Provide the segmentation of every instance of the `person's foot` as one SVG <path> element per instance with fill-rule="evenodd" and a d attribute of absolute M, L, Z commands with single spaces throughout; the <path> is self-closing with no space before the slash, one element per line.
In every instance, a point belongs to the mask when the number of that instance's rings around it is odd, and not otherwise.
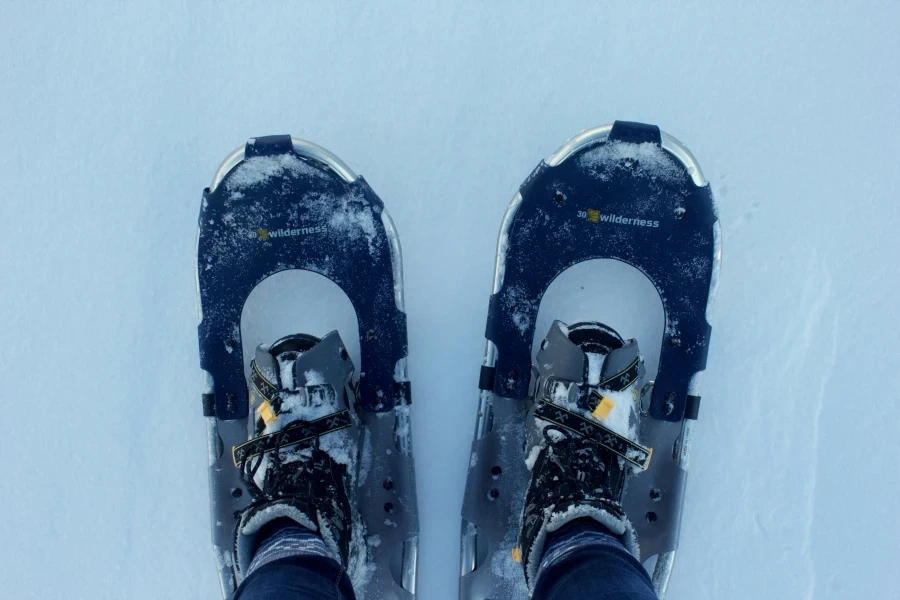
<path fill-rule="evenodd" d="M 533 586 L 547 535 L 576 519 L 589 518 L 597 521 L 619 537 L 630 552 L 639 558 L 638 544 L 634 529 L 624 513 L 621 502 L 625 479 L 631 472 L 643 469 L 649 464 L 650 452 L 637 443 L 644 366 L 635 340 L 624 340 L 612 329 L 599 323 L 579 323 L 569 327 L 556 320 L 541 346 L 534 375 L 533 402 L 526 423 L 526 463 L 531 473 L 522 516 L 519 544 L 529 588 Z"/>
<path fill-rule="evenodd" d="M 353 365 L 337 332 L 331 332 L 322 339 L 302 334 L 289 335 L 268 346 L 258 346 L 251 366 L 250 397 L 252 415 L 247 442 L 233 449 L 233 458 L 253 501 L 240 515 L 235 532 L 236 567 L 240 578 L 245 577 L 256 549 L 273 527 L 285 523 L 299 525 L 318 534 L 331 554 L 352 577 L 366 565 L 364 527 L 357 511 L 356 487 L 359 465 L 360 428 L 355 411 L 355 392 L 352 386 Z"/>

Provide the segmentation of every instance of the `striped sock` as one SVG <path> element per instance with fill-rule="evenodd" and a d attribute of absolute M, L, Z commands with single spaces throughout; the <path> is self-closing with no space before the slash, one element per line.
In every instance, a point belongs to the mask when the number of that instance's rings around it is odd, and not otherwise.
<path fill-rule="evenodd" d="M 247 577 L 255 570 L 271 562 L 284 558 L 299 556 L 320 556 L 335 559 L 332 554 L 325 545 L 323 541 L 316 533 L 298 525 L 288 525 L 279 529 L 263 541 L 256 551 L 247 572 Z"/>

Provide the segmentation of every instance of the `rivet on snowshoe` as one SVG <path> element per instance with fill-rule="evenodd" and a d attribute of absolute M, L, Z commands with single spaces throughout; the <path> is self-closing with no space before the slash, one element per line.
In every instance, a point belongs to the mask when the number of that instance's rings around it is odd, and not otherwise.
<path fill-rule="evenodd" d="M 393 489 L 394 485 L 394 482 L 390 479 L 385 479 L 383 483 L 383 485 L 384 489 L 389 491 Z"/>
<path fill-rule="evenodd" d="M 502 473 L 502 468 L 498 465 L 496 465 L 492 467 L 490 471 L 493 479 L 497 479 Z"/>
<path fill-rule="evenodd" d="M 389 502 L 388 502 L 384 504 L 384 509 L 386 513 L 390 514 L 394 512 L 394 507 L 393 503 Z"/>
<path fill-rule="evenodd" d="M 661 496 L 661 491 L 657 488 L 651 488 L 650 492 L 649 494 L 651 499 L 655 502 L 660 500 Z"/>
<path fill-rule="evenodd" d="M 515 390 L 518 376 L 517 371 L 514 369 L 509 371 L 506 382 L 506 390 Z"/>
<path fill-rule="evenodd" d="M 489 493 L 489 497 L 492 501 L 500 496 L 500 492 L 496 488 L 492 488 Z"/>
<path fill-rule="evenodd" d="M 232 497 L 236 498 L 240 498 L 243 494 L 243 492 L 241 488 L 236 487 L 231 490 L 231 493 Z"/>
<path fill-rule="evenodd" d="M 676 396 L 675 392 L 668 392 L 665 397 L 666 398 L 665 403 L 665 414 L 669 415 L 673 413 L 675 406 L 675 402 Z"/>
<path fill-rule="evenodd" d="M 656 513 L 651 511 L 646 514 L 646 519 L 648 523 L 655 523 L 658 519 L 657 515 Z"/>

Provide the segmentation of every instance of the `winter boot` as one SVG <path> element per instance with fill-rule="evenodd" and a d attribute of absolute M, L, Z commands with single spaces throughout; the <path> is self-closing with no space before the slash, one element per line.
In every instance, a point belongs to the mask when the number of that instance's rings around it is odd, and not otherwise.
<path fill-rule="evenodd" d="M 526 463 L 531 473 L 522 516 L 519 545 L 529 589 L 533 589 L 547 534 L 576 519 L 591 517 L 620 538 L 630 553 L 639 559 L 639 548 L 634 528 L 624 513 L 621 502 L 626 476 L 648 467 L 651 452 L 637 443 L 644 366 L 635 340 L 623 340 L 614 330 L 599 323 L 579 323 L 569 327 L 556 320 L 541 346 L 533 378 L 532 403 L 526 422 Z"/>
<path fill-rule="evenodd" d="M 245 577 L 264 528 L 276 520 L 289 520 L 318 534 L 335 559 L 343 566 L 354 583 L 364 569 L 366 561 L 364 527 L 358 513 L 356 494 L 359 465 L 360 428 L 356 412 L 356 395 L 351 383 L 354 367 L 336 330 L 321 339 L 309 335 L 297 334 L 280 339 L 269 347 L 258 346 L 251 366 L 250 385 L 251 418 L 247 442 L 233 448 L 233 459 L 253 500 L 241 514 L 235 532 L 236 568 L 239 582 Z"/>

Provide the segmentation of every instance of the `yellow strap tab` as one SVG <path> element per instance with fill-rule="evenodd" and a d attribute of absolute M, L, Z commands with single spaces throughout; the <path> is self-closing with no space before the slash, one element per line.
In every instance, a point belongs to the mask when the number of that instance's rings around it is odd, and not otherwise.
<path fill-rule="evenodd" d="M 257 413 L 258 413 L 267 426 L 268 425 L 278 420 L 278 416 L 274 412 L 271 407 L 268 401 L 264 401 L 257 409 Z"/>
<path fill-rule="evenodd" d="M 521 563 L 522 559 L 522 555 L 521 550 L 518 546 L 514 546 L 511 551 L 512 560 L 517 563 Z"/>
<path fill-rule="evenodd" d="M 615 406 L 615 402 L 611 399 L 605 396 L 603 396 L 601 400 L 594 409 L 592 413 L 593 416 L 602 420 L 606 419 Z"/>

